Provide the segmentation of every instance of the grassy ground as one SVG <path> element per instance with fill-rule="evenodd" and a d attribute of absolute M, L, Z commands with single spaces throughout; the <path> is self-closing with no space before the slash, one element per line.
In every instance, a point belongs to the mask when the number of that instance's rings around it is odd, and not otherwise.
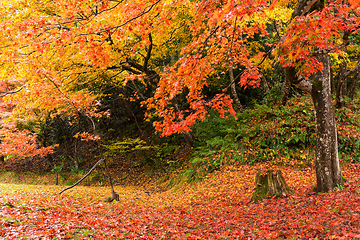
<path fill-rule="evenodd" d="M 0 182 L 2 183 L 17 184 L 23 184 L 42 185 L 46 185 L 50 184 L 54 185 L 55 183 L 55 174 L 46 173 L 42 174 L 38 174 L 30 172 L 21 172 L 23 173 L 8 171 L 0 171 Z"/>

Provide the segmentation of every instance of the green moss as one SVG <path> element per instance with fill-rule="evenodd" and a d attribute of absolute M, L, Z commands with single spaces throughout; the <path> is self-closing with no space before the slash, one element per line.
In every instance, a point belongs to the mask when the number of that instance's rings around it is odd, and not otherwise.
<path fill-rule="evenodd" d="M 288 196 L 289 194 L 293 193 L 293 191 L 286 183 L 282 175 L 281 171 L 275 171 L 270 169 L 265 172 L 264 171 L 260 171 L 256 174 L 255 183 L 255 189 L 254 193 L 253 193 L 250 201 L 256 203 L 261 200 L 265 198 L 276 197 Z"/>

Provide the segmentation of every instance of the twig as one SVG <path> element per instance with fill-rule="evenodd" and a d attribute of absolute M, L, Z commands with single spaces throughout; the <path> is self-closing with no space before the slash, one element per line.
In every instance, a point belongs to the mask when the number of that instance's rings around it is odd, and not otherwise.
<path fill-rule="evenodd" d="M 26 88 L 26 84 L 24 85 L 17 90 L 16 91 L 4 92 L 0 92 L 4 94 L 0 95 L 0 98 L 3 97 L 7 96 L 5 95 L 14 94 L 20 92 L 25 86 Z"/>

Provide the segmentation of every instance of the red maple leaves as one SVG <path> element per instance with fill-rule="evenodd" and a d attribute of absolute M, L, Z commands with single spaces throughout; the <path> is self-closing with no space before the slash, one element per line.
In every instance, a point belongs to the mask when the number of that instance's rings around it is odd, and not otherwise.
<path fill-rule="evenodd" d="M 159 193 L 151 193 L 151 196 L 133 187 L 116 189 L 120 194 L 120 202 L 108 204 L 102 203 L 102 199 L 107 192 L 102 188 L 80 187 L 61 196 L 53 196 L 58 190 L 52 186 L 0 185 L 0 237 L 15 238 L 26 235 L 35 238 L 51 238 L 56 237 L 64 239 L 82 238 L 115 239 L 123 238 L 130 239 L 173 239 L 186 238 L 197 239 L 212 238 L 288 239 L 296 237 L 304 238 L 345 239 L 360 237 L 360 231 L 358 227 L 360 223 L 359 164 L 351 164 L 344 169 L 344 174 L 348 181 L 345 186 L 325 194 L 315 194 L 308 186 L 315 181 L 313 170 L 308 169 L 298 170 L 283 167 L 281 170 L 285 173 L 287 184 L 297 192 L 286 198 L 265 199 L 257 204 L 248 202 L 252 192 L 255 173 L 259 170 L 268 167 L 263 165 L 230 167 L 213 173 L 201 182 L 194 185 L 180 185 L 175 189 Z"/>

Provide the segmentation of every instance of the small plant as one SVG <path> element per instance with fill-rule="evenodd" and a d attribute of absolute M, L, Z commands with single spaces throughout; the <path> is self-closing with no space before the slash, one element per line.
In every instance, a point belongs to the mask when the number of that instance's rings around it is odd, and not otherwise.
<path fill-rule="evenodd" d="M 342 185 L 337 184 L 335 188 L 334 189 L 335 192 L 337 190 L 340 191 L 344 189 Z"/>
<path fill-rule="evenodd" d="M 159 166 L 164 165 L 172 167 L 173 165 L 177 165 L 177 162 L 169 159 L 171 155 L 175 153 L 179 150 L 180 146 L 176 145 L 171 145 L 167 143 L 165 143 L 161 145 L 157 145 L 152 148 L 153 149 L 153 153 L 150 157 L 150 160 L 156 165 L 154 166 Z"/>
<path fill-rule="evenodd" d="M 64 184 L 68 186 L 69 186 L 73 185 L 76 181 L 69 181 Z"/>
<path fill-rule="evenodd" d="M 80 174 L 80 175 L 84 174 L 84 170 L 83 170 L 76 166 L 71 166 L 71 172 L 73 172 L 75 174 Z"/>
<path fill-rule="evenodd" d="M 59 177 L 58 177 L 62 170 L 63 170 L 64 164 L 63 162 L 61 165 L 54 165 L 53 170 L 52 168 L 51 172 L 56 174 L 56 185 L 60 184 L 59 183 Z"/>
<path fill-rule="evenodd" d="M 282 84 L 278 83 L 276 84 L 271 89 L 271 90 L 267 92 L 263 100 L 263 103 L 267 105 L 273 105 L 279 103 L 283 95 Z"/>
<path fill-rule="evenodd" d="M 138 150 L 144 150 L 149 149 L 152 147 L 150 145 L 149 147 L 145 141 L 138 138 L 135 139 L 131 138 L 126 138 L 128 139 L 110 141 L 109 144 L 103 144 L 103 146 L 108 150 L 102 154 L 106 157 L 113 156 L 122 153 L 126 152 L 130 152 Z"/>

